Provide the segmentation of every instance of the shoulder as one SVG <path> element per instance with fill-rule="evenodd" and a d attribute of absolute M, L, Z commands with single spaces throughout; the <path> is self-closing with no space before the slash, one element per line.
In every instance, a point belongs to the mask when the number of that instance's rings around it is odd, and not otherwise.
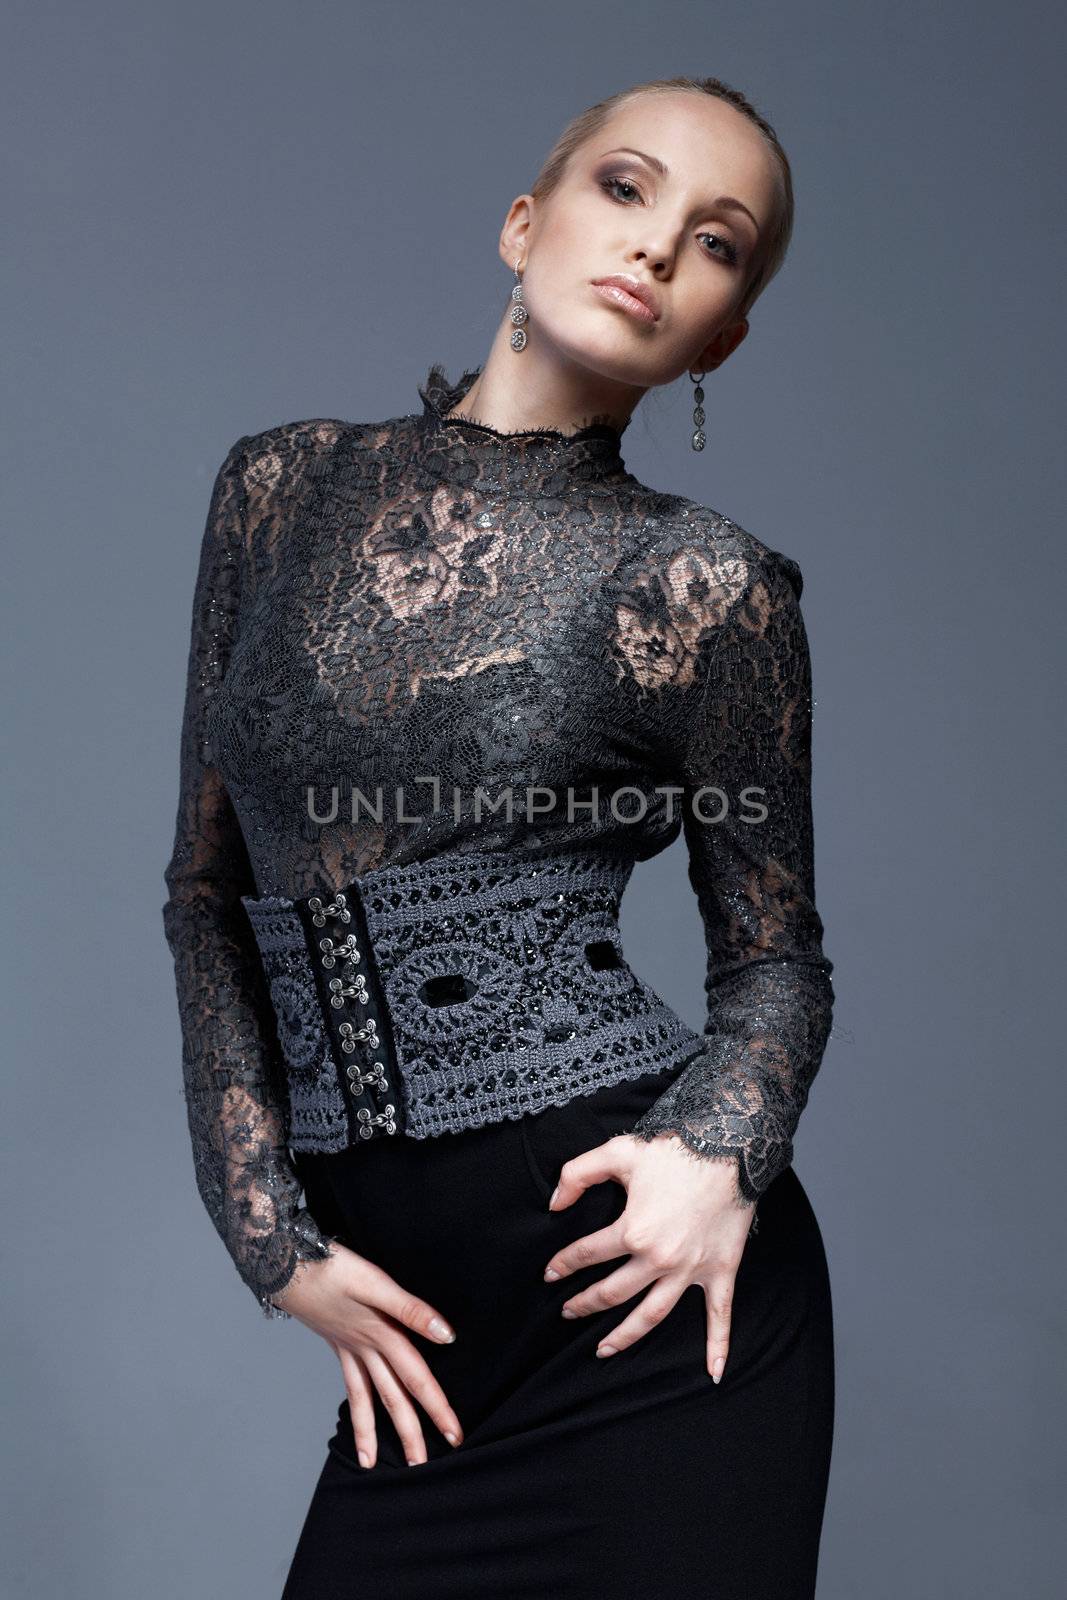
<path fill-rule="evenodd" d="M 664 602 L 673 610 L 681 607 L 707 613 L 712 625 L 721 624 L 731 611 L 770 595 L 791 604 L 798 602 L 803 589 L 803 575 L 798 562 L 719 510 L 683 496 L 647 490 L 640 497 L 641 514 L 636 518 L 637 536 L 618 576 L 661 591 Z"/>
<path fill-rule="evenodd" d="M 247 488 L 272 488 L 285 470 L 300 466 L 301 462 L 309 464 L 330 456 L 340 443 L 358 434 L 360 425 L 339 418 L 316 417 L 280 423 L 241 437 L 230 450 L 238 460 Z"/>
<path fill-rule="evenodd" d="M 609 582 L 614 614 L 612 634 L 622 673 L 633 677 L 643 689 L 690 689 L 708 681 L 712 662 L 729 640 L 732 647 L 746 646 L 771 630 L 795 628 L 802 582 L 799 564 L 715 508 L 679 496 L 650 491 L 640 496 L 633 543 Z"/>
<path fill-rule="evenodd" d="M 269 491 L 284 478 L 290 481 L 303 475 L 315 476 L 338 454 L 349 456 L 358 451 L 380 452 L 394 439 L 403 440 L 403 429 L 410 419 L 403 417 L 360 422 L 334 417 L 313 417 L 279 423 L 255 433 L 242 436 L 230 452 L 239 454 L 243 477 L 249 490 Z"/>
<path fill-rule="evenodd" d="M 672 496 L 655 541 L 655 548 L 662 553 L 688 554 L 732 575 L 730 587 L 738 589 L 738 597 L 760 583 L 776 590 L 784 585 L 793 591 L 793 598 L 799 600 L 803 587 L 803 576 L 799 563 L 787 553 L 775 547 L 729 516 L 715 508 L 681 496 Z"/>

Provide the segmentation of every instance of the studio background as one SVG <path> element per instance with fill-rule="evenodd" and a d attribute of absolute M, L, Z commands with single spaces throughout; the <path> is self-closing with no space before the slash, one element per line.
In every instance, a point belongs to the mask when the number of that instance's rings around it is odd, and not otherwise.
<path fill-rule="evenodd" d="M 1062 12 L 1050 4 L 559 4 L 173 3 L 15 3 L 6 12 L 0 155 L 6 182 L 4 429 L 7 684 L 4 1189 L 5 1595 L 90 1600 L 263 1600 L 279 1590 L 344 1392 L 335 1356 L 306 1327 L 263 1319 L 197 1197 L 182 1096 L 177 1004 L 160 915 L 177 798 L 179 728 L 197 554 L 214 473 L 237 436 L 301 417 L 382 418 L 421 408 L 415 386 L 435 358 L 453 375 L 483 359 L 512 285 L 496 251 L 500 223 L 568 118 L 614 90 L 656 75 L 714 74 L 745 91 L 775 126 L 794 165 L 798 221 L 788 263 L 755 308 L 748 340 L 707 382 L 708 448 L 691 452 L 689 382 L 648 396 L 622 440 L 627 467 L 643 480 L 708 503 L 799 562 L 814 665 L 816 886 L 837 997 L 834 1031 L 798 1135 L 795 1163 L 824 1231 L 834 1292 L 838 1384 L 835 1447 L 820 1567 L 820 1600 L 1052 1600 L 1062 1584 L 1064 1305 L 1062 1281 L 1062 823 L 1063 411 Z M 681 843 L 636 871 L 622 910 L 630 961 L 694 1024 L 703 1020 L 701 931 Z"/>

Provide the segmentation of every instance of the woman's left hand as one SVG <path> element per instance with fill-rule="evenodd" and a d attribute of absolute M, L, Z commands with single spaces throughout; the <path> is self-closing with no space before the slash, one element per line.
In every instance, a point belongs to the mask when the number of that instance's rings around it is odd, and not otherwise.
<path fill-rule="evenodd" d="M 637 1342 L 667 1316 L 687 1287 L 698 1283 L 704 1290 L 708 1314 L 707 1368 L 714 1381 L 719 1383 L 728 1353 L 734 1283 L 756 1209 L 738 1191 L 736 1160 L 708 1159 L 692 1153 L 675 1134 L 662 1134 L 647 1142 L 624 1133 L 564 1163 L 550 1209 L 563 1210 L 594 1184 L 613 1178 L 627 1189 L 627 1207 L 610 1226 L 575 1240 L 553 1255 L 546 1267 L 546 1280 L 626 1255 L 631 1259 L 566 1303 L 563 1314 L 585 1315 L 624 1303 L 647 1284 L 655 1286 L 598 1347 L 597 1354 L 610 1355 Z"/>

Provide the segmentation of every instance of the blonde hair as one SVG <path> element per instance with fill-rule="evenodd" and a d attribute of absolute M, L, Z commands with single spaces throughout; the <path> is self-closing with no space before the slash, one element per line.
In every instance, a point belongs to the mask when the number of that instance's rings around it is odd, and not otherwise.
<path fill-rule="evenodd" d="M 679 90 L 686 90 L 722 99 L 746 116 L 761 132 L 775 157 L 778 180 L 778 205 L 738 309 L 743 317 L 783 265 L 793 228 L 794 202 L 790 162 L 771 124 L 762 116 L 742 93 L 715 77 L 702 78 L 679 76 L 640 83 L 611 95 L 573 118 L 566 126 L 546 158 L 529 192 L 538 200 L 546 200 L 560 183 L 574 153 L 598 132 L 615 109 L 642 94 Z"/>

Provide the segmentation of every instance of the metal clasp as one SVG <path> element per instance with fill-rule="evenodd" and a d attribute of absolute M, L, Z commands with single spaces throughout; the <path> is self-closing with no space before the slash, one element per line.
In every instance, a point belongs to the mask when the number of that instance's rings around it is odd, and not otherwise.
<path fill-rule="evenodd" d="M 348 1021 L 338 1024 L 338 1033 L 341 1039 L 341 1048 L 345 1053 L 350 1054 L 354 1052 L 357 1042 L 367 1040 L 371 1049 L 379 1048 L 380 1042 L 376 1029 L 376 1023 L 374 1018 L 370 1018 L 362 1029 L 355 1029 L 352 1023 Z"/>
<path fill-rule="evenodd" d="M 318 927 L 324 926 L 327 918 L 337 918 L 344 923 L 351 921 L 351 913 L 348 909 L 345 893 L 338 891 L 330 905 L 324 906 L 320 898 L 316 896 L 309 898 L 307 903 L 314 925 Z"/>
<path fill-rule="evenodd" d="M 348 999 L 355 999 L 361 1004 L 365 1005 L 369 1003 L 369 996 L 364 975 L 359 975 L 352 984 L 346 985 L 342 977 L 332 978 L 329 985 L 331 997 L 330 1005 L 339 1010 Z"/>
<path fill-rule="evenodd" d="M 339 958 L 355 964 L 363 960 L 354 933 L 350 933 L 344 941 L 337 946 L 329 936 L 319 941 L 319 948 L 322 953 L 322 965 L 328 969 L 332 969 Z"/>
<path fill-rule="evenodd" d="M 382 1113 L 374 1116 L 365 1108 L 360 1108 L 356 1114 L 360 1125 L 358 1134 L 363 1138 L 373 1138 L 372 1128 L 376 1125 L 382 1125 L 387 1133 L 394 1134 L 397 1130 L 395 1119 L 395 1106 L 391 1103 L 386 1105 Z"/>
<path fill-rule="evenodd" d="M 373 1085 L 378 1091 L 383 1092 L 389 1087 L 385 1074 L 384 1064 L 376 1060 L 367 1072 L 361 1072 L 357 1063 L 350 1063 L 346 1069 L 349 1080 L 354 1084 Z"/>

